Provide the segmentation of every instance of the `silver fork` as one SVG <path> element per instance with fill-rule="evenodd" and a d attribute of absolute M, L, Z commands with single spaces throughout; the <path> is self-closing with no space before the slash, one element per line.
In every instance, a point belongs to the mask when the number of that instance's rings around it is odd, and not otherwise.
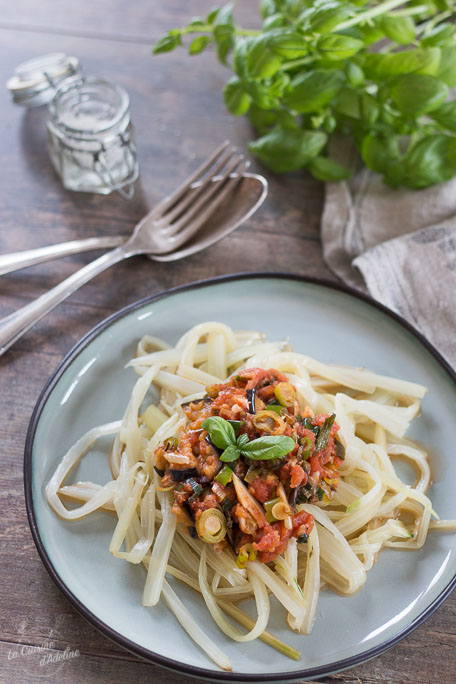
<path fill-rule="evenodd" d="M 121 260 L 140 254 L 166 255 L 176 250 L 194 236 L 237 185 L 250 164 L 226 141 L 171 195 L 166 197 L 136 225 L 129 239 L 121 245 L 88 264 L 50 290 L 22 308 L 0 320 L 0 356 L 36 323 L 57 305 L 98 274 Z"/>

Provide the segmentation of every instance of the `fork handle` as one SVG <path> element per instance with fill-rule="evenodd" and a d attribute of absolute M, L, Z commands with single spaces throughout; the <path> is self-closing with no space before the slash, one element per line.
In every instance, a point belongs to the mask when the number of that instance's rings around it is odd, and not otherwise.
<path fill-rule="evenodd" d="M 83 267 L 50 290 L 23 307 L 0 320 L 0 356 L 37 322 L 56 306 L 84 284 L 109 267 L 133 254 L 126 251 L 120 246 Z"/>
<path fill-rule="evenodd" d="M 125 241 L 125 237 L 121 236 L 109 236 L 107 237 L 96 237 L 70 241 L 58 244 L 51 245 L 35 249 L 0 255 L 0 275 L 2 275 L 48 261 L 49 260 L 90 250 L 103 249 L 117 247 Z"/>

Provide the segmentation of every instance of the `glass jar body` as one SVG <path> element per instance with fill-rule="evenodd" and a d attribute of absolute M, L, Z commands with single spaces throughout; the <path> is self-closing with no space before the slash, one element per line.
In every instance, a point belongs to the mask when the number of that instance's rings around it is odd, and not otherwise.
<path fill-rule="evenodd" d="M 128 94 L 120 87 L 102 79 L 92 77 L 85 79 L 75 79 L 70 83 L 66 82 L 56 93 L 50 105 L 50 118 L 47 125 L 48 130 L 50 158 L 65 187 L 70 190 L 106 194 L 116 190 L 130 197 L 133 191 L 132 185 L 138 176 L 138 167 L 134 142 L 134 134 L 130 116 Z"/>

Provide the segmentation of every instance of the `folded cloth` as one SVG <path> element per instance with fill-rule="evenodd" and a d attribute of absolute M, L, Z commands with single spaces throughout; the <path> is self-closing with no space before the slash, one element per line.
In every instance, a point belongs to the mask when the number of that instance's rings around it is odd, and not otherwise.
<path fill-rule="evenodd" d="M 355 151 L 340 140 L 332 156 L 355 169 L 354 177 L 345 182 L 326 184 L 325 204 L 322 219 L 322 238 L 324 258 L 331 270 L 345 282 L 367 293 L 402 316 L 425 336 L 440 352 L 452 366 L 456 368 L 456 178 L 448 182 L 421 190 L 392 189 L 384 184 L 381 177 L 360 165 Z"/>

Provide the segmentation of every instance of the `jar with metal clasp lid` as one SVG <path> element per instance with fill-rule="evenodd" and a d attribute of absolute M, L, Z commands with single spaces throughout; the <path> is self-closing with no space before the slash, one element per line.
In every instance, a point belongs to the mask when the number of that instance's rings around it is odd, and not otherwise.
<path fill-rule="evenodd" d="M 139 174 L 127 92 L 119 85 L 99 77 L 93 76 L 84 77 L 78 59 L 61 53 L 51 53 L 24 63 L 16 69 L 13 77 L 9 79 L 7 86 L 17 104 L 32 107 L 49 103 L 49 119 L 47 123 L 50 158 L 65 187 L 70 190 L 107 194 L 115 190 L 127 198 L 133 197 L 133 185 Z"/>

